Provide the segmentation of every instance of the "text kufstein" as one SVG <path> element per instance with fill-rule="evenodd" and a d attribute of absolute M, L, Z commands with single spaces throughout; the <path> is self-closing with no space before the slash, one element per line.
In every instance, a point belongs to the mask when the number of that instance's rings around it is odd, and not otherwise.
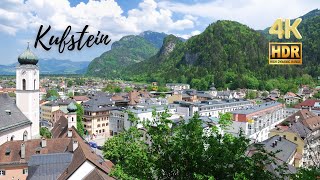
<path fill-rule="evenodd" d="M 47 44 L 43 42 L 51 28 L 50 24 L 47 29 L 43 32 L 42 33 L 43 25 L 41 25 L 37 34 L 36 40 L 35 41 L 34 46 L 36 49 L 39 43 L 45 50 L 49 51 L 54 44 L 59 46 L 58 49 L 61 54 L 64 51 L 65 47 L 70 51 L 74 50 L 75 49 L 80 50 L 85 46 L 90 47 L 94 45 L 94 44 L 98 45 L 101 43 L 105 44 L 103 45 L 107 45 L 110 43 L 111 39 L 109 39 L 109 35 L 100 34 L 100 31 L 98 31 L 96 37 L 93 35 L 88 35 L 84 41 L 85 35 L 85 34 L 90 32 L 86 31 L 88 29 L 89 25 L 84 26 L 83 30 L 79 32 L 75 32 L 79 34 L 79 37 L 76 39 L 75 35 L 73 34 L 68 38 L 70 34 L 72 27 L 70 26 L 67 27 L 61 37 L 59 37 L 51 36 L 49 40 L 48 44 Z"/>

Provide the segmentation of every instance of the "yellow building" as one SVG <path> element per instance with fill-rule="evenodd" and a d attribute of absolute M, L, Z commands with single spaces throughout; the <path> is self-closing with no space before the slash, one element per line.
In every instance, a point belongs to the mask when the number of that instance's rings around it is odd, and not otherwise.
<path fill-rule="evenodd" d="M 58 110 L 60 110 L 65 113 L 67 113 L 67 106 L 74 100 L 57 100 L 55 101 L 51 101 L 41 105 L 40 108 L 40 120 L 45 120 L 54 123 L 54 119 L 57 119 L 54 117 L 55 115 L 54 111 L 55 113 Z"/>
<path fill-rule="evenodd" d="M 110 111 L 118 108 L 114 106 L 114 102 L 112 101 L 111 96 L 105 95 L 98 95 L 93 97 L 88 101 L 84 103 L 83 102 L 84 112 L 83 119 L 84 127 L 90 136 L 91 135 L 100 135 L 109 136 L 111 133 L 109 127 L 109 119 Z"/>
<path fill-rule="evenodd" d="M 296 167 L 300 167 L 303 165 L 302 162 L 302 158 L 304 153 L 304 149 L 305 143 L 303 139 L 296 133 L 286 128 L 282 128 L 278 127 L 277 128 L 270 130 L 269 137 L 272 137 L 278 135 L 296 144 L 297 144 L 297 152 L 294 158 L 294 166 Z"/>

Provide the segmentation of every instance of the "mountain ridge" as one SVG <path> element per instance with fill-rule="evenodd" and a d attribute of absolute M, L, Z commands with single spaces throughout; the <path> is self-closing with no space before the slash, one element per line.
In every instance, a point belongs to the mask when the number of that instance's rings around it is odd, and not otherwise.
<path fill-rule="evenodd" d="M 88 61 L 77 61 L 77 62 L 66 59 L 67 60 L 59 60 L 54 58 L 50 59 L 46 58 L 40 58 L 38 64 L 40 68 L 40 73 L 43 74 L 84 74 L 90 62 Z M 14 75 L 15 73 L 18 62 L 15 63 L 7 65 L 0 65 L 0 75 Z"/>
<path fill-rule="evenodd" d="M 163 33 L 159 33 L 150 31 L 146 31 L 137 35 L 130 35 L 122 37 L 119 41 L 114 42 L 111 47 L 111 50 L 105 52 L 98 57 L 97 57 L 89 64 L 88 69 L 86 74 L 90 76 L 100 76 L 108 78 L 117 78 L 121 77 L 121 71 L 128 66 L 134 64 L 138 63 L 147 59 L 151 57 L 156 54 L 162 45 L 163 38 L 168 35 Z"/>

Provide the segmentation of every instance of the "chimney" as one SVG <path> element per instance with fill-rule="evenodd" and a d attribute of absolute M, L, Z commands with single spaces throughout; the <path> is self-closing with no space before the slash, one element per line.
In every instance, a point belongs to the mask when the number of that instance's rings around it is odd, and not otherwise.
<path fill-rule="evenodd" d="M 274 147 L 275 146 L 274 141 L 271 146 L 272 147 Z"/>
<path fill-rule="evenodd" d="M 73 141 L 73 153 L 78 147 L 78 141 L 74 140 Z"/>
<path fill-rule="evenodd" d="M 25 145 L 23 142 L 21 145 L 21 159 L 25 159 Z"/>
<path fill-rule="evenodd" d="M 41 147 L 44 148 L 46 147 L 46 140 L 47 139 L 43 138 L 41 140 Z"/>
<path fill-rule="evenodd" d="M 298 122 L 298 120 L 300 116 L 295 116 L 295 122 Z"/>
<path fill-rule="evenodd" d="M 277 139 L 274 143 L 274 146 L 277 146 Z"/>
<path fill-rule="evenodd" d="M 283 140 L 282 139 L 281 135 L 280 137 L 279 135 L 279 141 Z"/>
<path fill-rule="evenodd" d="M 72 137 L 72 130 L 70 128 L 68 131 L 67 137 L 70 138 Z"/>

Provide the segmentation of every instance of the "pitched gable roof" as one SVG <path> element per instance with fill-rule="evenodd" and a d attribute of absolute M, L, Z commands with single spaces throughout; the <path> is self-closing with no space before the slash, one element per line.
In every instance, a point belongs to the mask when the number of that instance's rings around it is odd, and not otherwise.
<path fill-rule="evenodd" d="M 59 120 L 55 123 L 53 129 L 51 131 L 53 139 L 54 138 L 66 137 L 66 134 L 68 130 L 68 121 L 66 117 L 65 116 L 61 116 Z"/>
<path fill-rule="evenodd" d="M 20 110 L 16 105 L 13 99 L 9 97 L 9 95 L 5 93 L 6 94 L 0 94 L 0 133 L 16 128 L 28 125 L 31 125 L 32 123 Z"/>
<path fill-rule="evenodd" d="M 85 161 L 88 161 L 95 165 L 96 169 L 100 171 L 104 174 L 108 174 L 111 170 L 113 164 L 112 162 L 108 160 L 104 161 L 101 157 L 94 153 L 90 146 L 83 141 L 83 138 L 79 135 L 74 127 L 72 127 L 72 134 L 73 138 L 78 140 L 79 146 L 74 152 L 74 157 L 68 168 L 63 172 L 59 179 L 66 179 L 72 175 Z M 114 179 L 112 178 L 110 177 L 110 179 Z"/>
<path fill-rule="evenodd" d="M 20 140 L 14 141 L 9 141 L 5 143 L 0 146 L 0 164 L 10 164 L 21 163 L 25 163 L 29 161 L 32 155 L 35 155 L 37 150 L 39 150 L 41 155 L 42 154 L 61 153 L 66 151 L 68 149 L 68 145 L 71 139 L 67 138 L 61 138 L 57 139 L 47 139 L 46 142 L 46 147 L 41 148 L 41 139 L 35 139 L 24 141 Z M 25 158 L 21 160 L 21 144 L 24 143 L 25 145 Z M 10 153 L 9 155 L 5 155 L 7 149 L 10 149 Z"/>
<path fill-rule="evenodd" d="M 69 165 L 73 157 L 73 153 L 54 153 L 56 154 L 37 155 L 33 155 L 28 163 L 28 175 L 27 179 L 29 180 L 48 179 L 57 179 L 61 174 Z"/>

